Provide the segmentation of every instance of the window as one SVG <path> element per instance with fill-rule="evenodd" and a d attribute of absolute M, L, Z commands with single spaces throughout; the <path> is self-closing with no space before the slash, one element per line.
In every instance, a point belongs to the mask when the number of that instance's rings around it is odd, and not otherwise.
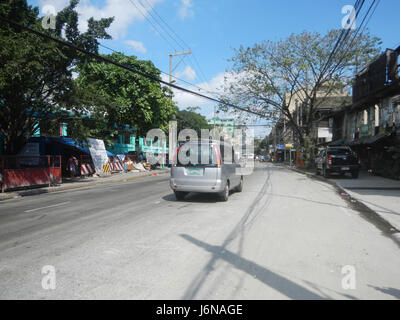
<path fill-rule="evenodd" d="M 205 144 L 198 144 L 190 143 L 189 145 L 183 144 L 181 147 L 185 146 L 186 152 L 186 159 L 182 159 L 181 156 L 182 156 L 181 151 L 178 154 L 178 162 L 177 166 L 196 167 L 217 167 L 217 157 L 214 146 L 210 144 L 209 145 Z M 207 152 L 207 146 L 208 148 L 208 161 L 202 163 L 202 152 Z M 196 159 L 196 161 L 192 161 L 197 163 L 192 163 L 191 159 Z M 223 154 L 221 148 L 221 155 Z"/>
<path fill-rule="evenodd" d="M 328 150 L 328 155 L 351 155 L 352 153 L 351 149 L 347 148 L 331 148 L 329 149 Z"/>
<path fill-rule="evenodd" d="M 126 132 L 123 136 L 123 144 L 131 144 L 131 135 L 127 133 Z"/>

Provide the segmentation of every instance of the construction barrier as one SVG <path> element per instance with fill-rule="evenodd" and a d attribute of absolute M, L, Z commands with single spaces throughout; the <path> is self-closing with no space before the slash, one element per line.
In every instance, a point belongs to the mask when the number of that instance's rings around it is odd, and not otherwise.
<path fill-rule="evenodd" d="M 83 176 L 88 176 L 92 175 L 96 173 L 95 168 L 90 155 L 81 155 L 80 158 L 80 175 Z"/>
<path fill-rule="evenodd" d="M 95 174 L 95 169 L 93 164 L 87 164 L 83 163 L 82 165 L 81 163 L 81 168 L 80 172 L 81 176 L 87 176 Z"/>
<path fill-rule="evenodd" d="M 121 161 L 118 157 L 109 157 L 109 163 L 111 172 L 114 173 L 122 172 L 124 171 L 124 167 L 122 162 Z"/>
<path fill-rule="evenodd" d="M 61 156 L 1 156 L 1 160 L 0 181 L 1 191 L 5 193 L 5 190 L 24 187 L 39 186 L 45 185 L 49 186 L 62 183 L 61 160 Z"/>
<path fill-rule="evenodd" d="M 123 165 L 119 162 L 111 162 L 109 163 L 111 171 L 114 172 L 120 172 L 124 171 Z"/>
<path fill-rule="evenodd" d="M 109 164 L 103 164 L 102 167 L 102 173 L 111 174 L 111 169 Z"/>

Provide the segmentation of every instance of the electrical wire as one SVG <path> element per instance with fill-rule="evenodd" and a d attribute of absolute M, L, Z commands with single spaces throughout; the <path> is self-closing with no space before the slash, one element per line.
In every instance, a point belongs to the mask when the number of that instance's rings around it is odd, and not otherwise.
<path fill-rule="evenodd" d="M 209 91 L 192 83 L 185 80 L 172 75 L 171 77 L 178 81 L 182 82 L 188 85 L 196 88 L 200 91 L 205 91 L 205 92 L 213 94 L 218 95 L 218 93 L 211 91 Z M 120 52 L 116 50 L 104 45 L 100 43 L 98 44 L 101 48 L 102 47 L 115 53 L 120 53 Z M 160 72 L 161 73 L 167 76 L 169 76 L 169 74 L 161 70 L 159 70 Z"/>
<path fill-rule="evenodd" d="M 156 32 L 162 37 L 173 50 L 175 50 L 174 44 L 173 46 L 170 41 L 166 38 L 164 36 L 160 31 L 147 16 L 146 14 L 142 12 L 142 11 L 136 3 L 132 0 L 128 0 L 140 13 L 151 25 Z"/>
<path fill-rule="evenodd" d="M 138 0 L 143 8 L 145 7 L 142 1 L 146 2 L 150 9 L 149 14 L 153 19 L 168 36 L 183 50 L 191 48 L 166 21 L 162 17 L 157 11 L 153 5 L 147 0 Z M 215 92 L 210 91 L 210 86 L 209 88 L 208 82 L 200 65 L 196 57 L 194 52 L 192 52 L 193 59 L 194 63 L 191 63 L 196 70 L 195 64 L 197 67 L 199 76 L 201 80 L 208 86 L 208 90 L 203 88 L 202 90 L 215 94 Z M 183 59 L 183 63 L 188 67 L 190 66 Z M 188 55 L 188 60 L 192 61 L 192 57 Z M 154 17 L 157 16 L 158 20 Z M 131 2 L 133 0 L 128 0 Z M 174 48 L 175 52 L 177 50 Z M 165 26 L 164 28 L 163 23 Z M 170 31 L 166 30 L 169 29 Z M 158 22 L 161 21 L 161 23 Z"/>
<path fill-rule="evenodd" d="M 321 76 L 327 71 L 332 60 L 338 49 L 339 48 L 344 45 L 345 42 L 363 6 L 365 2 L 365 0 L 357 0 L 354 6 L 356 13 L 355 18 L 352 22 L 348 29 L 343 29 L 339 36 L 337 41 L 331 53 L 330 54 L 326 63 L 322 69 Z"/>
<path fill-rule="evenodd" d="M 84 49 L 80 48 L 73 44 L 69 42 L 62 40 L 41 32 L 33 29 L 27 26 L 21 25 L 1 16 L 0 15 L 0 20 L 9 24 L 18 29 L 24 30 L 31 33 L 41 37 L 45 39 L 53 41 L 59 44 L 70 48 L 85 54 L 100 61 L 111 64 L 151 80 L 175 89 L 203 98 L 210 101 L 216 102 L 231 108 L 256 115 L 261 117 L 265 117 L 265 114 L 260 113 L 249 110 L 215 98 L 207 96 L 185 88 L 169 83 L 161 79 L 159 79 L 153 76 L 124 65 L 110 59 Z"/>

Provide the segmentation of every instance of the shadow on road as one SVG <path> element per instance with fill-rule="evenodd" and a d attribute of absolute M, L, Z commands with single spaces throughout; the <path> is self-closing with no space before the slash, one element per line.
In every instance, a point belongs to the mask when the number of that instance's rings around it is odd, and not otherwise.
<path fill-rule="evenodd" d="M 399 289 L 383 287 L 383 288 L 378 287 L 370 285 L 368 286 L 376 290 L 388 295 L 390 295 L 398 299 L 400 299 L 400 291 Z"/>
<path fill-rule="evenodd" d="M 176 200 L 176 198 L 174 194 L 170 194 L 166 196 L 162 197 L 163 200 L 171 202 L 180 202 L 185 203 L 183 202 L 194 203 L 214 203 L 218 202 L 218 200 L 217 195 L 213 194 L 199 193 L 191 193 L 186 196 L 184 200 L 180 201 Z"/>
<path fill-rule="evenodd" d="M 280 292 L 286 296 L 292 299 L 320 300 L 325 299 L 331 299 L 327 296 L 321 296 L 293 282 L 288 279 L 273 272 L 257 264 L 227 250 L 220 246 L 213 246 L 196 239 L 188 235 L 182 234 L 181 237 L 190 242 L 204 249 L 213 255 L 213 260 L 221 259 L 231 264 L 237 269 L 245 272 L 263 283 Z M 192 289 L 189 289 L 185 298 L 194 298 L 192 295 Z M 196 293 L 199 283 L 193 288 Z M 208 273 L 213 269 L 211 268 L 204 270 Z"/>

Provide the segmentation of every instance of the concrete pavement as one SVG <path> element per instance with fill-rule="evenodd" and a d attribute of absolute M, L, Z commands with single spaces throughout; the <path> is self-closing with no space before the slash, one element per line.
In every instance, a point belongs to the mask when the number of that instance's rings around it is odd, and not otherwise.
<path fill-rule="evenodd" d="M 377 176 L 372 176 L 362 171 L 358 179 L 352 179 L 349 177 L 336 177 L 332 176 L 331 180 L 337 183 L 337 185 L 341 187 L 355 199 L 363 203 L 392 224 L 396 229 L 400 230 L 400 181 L 385 178 Z"/>
<path fill-rule="evenodd" d="M 312 179 L 284 168 L 265 164 L 258 167 L 253 175 L 245 177 L 244 193 L 233 193 L 227 203 L 219 202 L 213 196 L 192 194 L 183 202 L 176 202 L 168 184 L 168 176 L 156 176 L 117 184 L 99 185 L 85 189 L 10 200 L 0 203 L 0 299 L 211 299 L 400 299 L 400 259 L 399 248 L 394 241 L 348 205 L 330 184 Z M 42 289 L 42 268 L 47 265 L 54 266 L 56 273 L 56 290 Z M 342 272 L 344 266 L 354 267 L 356 272 L 356 289 L 346 291 L 342 285 L 345 276 Z"/>

